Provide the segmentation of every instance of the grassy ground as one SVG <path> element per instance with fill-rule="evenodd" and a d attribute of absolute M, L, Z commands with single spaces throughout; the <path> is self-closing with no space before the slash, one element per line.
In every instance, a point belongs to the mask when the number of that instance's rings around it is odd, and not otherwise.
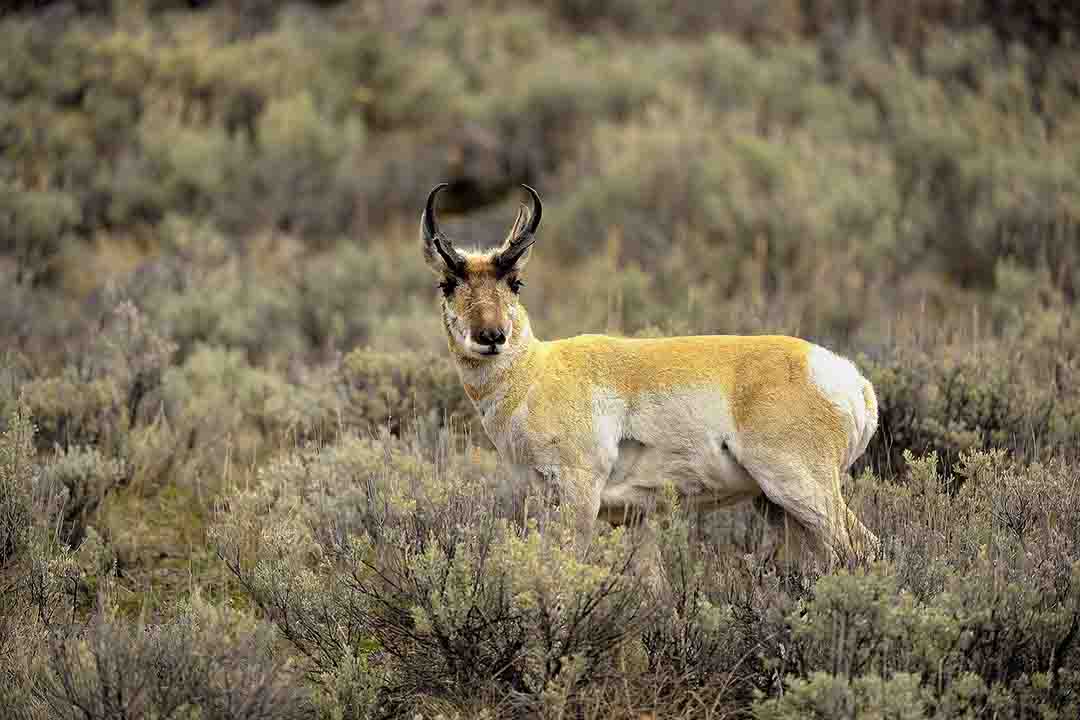
<path fill-rule="evenodd" d="M 341 2 L 278 4 L 244 3 L 33 3 L 0 19 L 0 554 L 0 705 L 18 717 L 723 717 L 1075 717 L 1080 689 L 1080 508 L 1075 507 L 1080 466 L 1080 55 L 1073 11 L 1041 4 L 929 3 L 900 14 L 884 3 L 782 2 L 761 13 L 740 2 L 700 13 L 638 1 L 522 3 Z M 635 540 L 612 532 L 584 564 L 562 552 L 557 519 L 522 526 L 503 474 L 447 359 L 432 279 L 422 264 L 415 222 L 428 188 L 450 179 L 444 225 L 464 245 L 490 245 L 506 233 L 523 181 L 541 189 L 546 215 L 522 296 L 541 338 L 600 331 L 628 334 L 794 332 L 849 354 L 878 388 L 881 428 L 847 488 L 850 505 L 883 540 L 882 556 L 870 565 L 785 575 L 765 561 L 770 537 L 752 511 L 661 518 L 671 592 L 651 596 L 622 571 Z"/>

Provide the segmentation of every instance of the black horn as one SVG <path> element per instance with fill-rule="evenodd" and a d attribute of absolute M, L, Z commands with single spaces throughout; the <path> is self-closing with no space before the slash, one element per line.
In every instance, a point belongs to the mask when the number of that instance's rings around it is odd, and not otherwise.
<path fill-rule="evenodd" d="M 542 203 L 536 190 L 528 185 L 522 183 L 522 187 L 530 194 L 532 201 L 532 206 L 529 224 L 522 233 L 530 235 L 535 233 L 539 225 L 542 214 Z"/>
<path fill-rule="evenodd" d="M 539 225 L 542 214 L 542 204 L 537 191 L 528 185 L 522 184 L 522 187 L 531 195 L 532 205 L 528 222 L 514 237 L 510 238 L 509 242 L 496 258 L 495 263 L 501 273 L 509 272 L 535 242 L 535 232 Z"/>
<path fill-rule="evenodd" d="M 429 194 L 423 215 L 422 223 L 425 241 L 433 246 L 451 271 L 461 276 L 464 272 L 465 266 L 464 261 L 454 248 L 452 244 L 441 232 L 438 227 L 435 215 L 435 205 L 438 194 L 450 184 L 444 182 L 435 186 Z"/>
<path fill-rule="evenodd" d="M 423 217 L 423 223 L 426 239 L 430 240 L 437 236 L 439 232 L 435 218 L 435 205 L 438 194 L 444 189 L 449 186 L 449 183 L 444 182 L 438 184 L 431 190 L 427 199 Z"/>

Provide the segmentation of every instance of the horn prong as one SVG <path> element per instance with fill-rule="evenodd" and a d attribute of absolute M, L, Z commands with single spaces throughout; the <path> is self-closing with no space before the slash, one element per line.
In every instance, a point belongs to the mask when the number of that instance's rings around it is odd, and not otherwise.
<path fill-rule="evenodd" d="M 538 192 L 526 183 L 521 186 L 528 192 L 531 198 L 531 204 L 527 225 L 519 230 L 513 237 L 509 238 L 504 248 L 496 257 L 496 264 L 503 273 L 508 272 L 535 242 L 535 233 L 539 225 L 542 214 L 542 204 Z"/>

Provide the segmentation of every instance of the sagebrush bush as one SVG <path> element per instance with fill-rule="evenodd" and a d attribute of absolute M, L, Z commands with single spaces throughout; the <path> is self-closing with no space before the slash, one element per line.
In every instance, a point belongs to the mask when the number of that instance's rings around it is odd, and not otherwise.
<path fill-rule="evenodd" d="M 757 540 L 749 546 L 751 562 L 731 556 L 728 532 L 674 509 L 658 535 L 668 585 L 658 594 L 634 579 L 633 556 L 642 549 L 631 532 L 602 533 L 594 552 L 585 562 L 562 549 L 570 546 L 538 498 L 514 505 L 487 462 L 472 468 L 446 436 L 432 445 L 423 433 L 397 439 L 385 432 L 379 439 L 349 438 L 272 464 L 252 489 L 231 496 L 211 531 L 221 554 L 242 587 L 310 664 L 328 702 L 367 702 L 396 714 L 434 707 L 467 709 L 478 693 L 517 709 L 613 707 L 607 684 L 617 676 L 626 696 L 693 714 L 711 706 L 736 708 L 784 683 L 789 691 L 754 706 L 761 717 L 886 711 L 896 706 L 887 691 L 915 693 L 914 717 L 948 717 L 995 707 L 1012 713 L 1033 703 L 1068 714 L 1073 709 L 1080 599 L 1075 596 L 1080 550 L 1075 467 L 1064 463 L 1024 466 L 1000 452 L 964 454 L 955 466 L 943 472 L 934 456 L 918 459 L 908 453 L 906 477 L 890 482 L 864 472 L 852 491 L 852 506 L 885 541 L 881 565 L 788 581 L 769 570 Z"/>
<path fill-rule="evenodd" d="M 430 271 L 421 265 L 410 262 L 412 246 L 403 240 L 400 247 L 366 247 L 349 239 L 327 252 L 312 258 L 298 278 L 300 326 L 309 345 L 330 354 L 377 343 L 381 351 L 391 347 L 419 351 L 443 350 L 444 338 L 437 318 L 430 313 L 435 292 Z"/>
<path fill-rule="evenodd" d="M 0 252 L 13 257 L 20 270 L 20 280 L 40 281 L 48 279 L 49 263 L 67 242 L 72 241 L 71 234 L 73 228 L 80 220 L 77 202 L 68 194 L 61 191 L 21 192 L 0 181 L 0 231 L 4 239 L 0 247 Z"/>
<path fill-rule="evenodd" d="M 72 447 L 66 449 L 58 448 L 54 457 L 42 467 L 38 490 L 49 497 L 58 497 L 62 510 L 61 522 L 55 529 L 59 541 L 73 548 L 78 547 L 86 535 L 88 525 L 105 497 L 125 475 L 125 470 L 121 461 L 104 458 L 96 448 Z"/>
<path fill-rule="evenodd" d="M 291 383 L 278 375 L 250 366 L 239 352 L 198 345 L 185 363 L 167 370 L 163 378 L 162 397 L 166 416 L 164 431 L 171 437 L 172 471 L 189 480 L 217 473 L 230 458 L 250 460 L 270 448 L 284 446 L 327 431 L 334 419 L 334 400 L 326 383 L 316 376 L 310 386 Z"/>
<path fill-rule="evenodd" d="M 23 548 L 27 541 L 32 519 L 33 504 L 32 489 L 36 467 L 33 445 L 33 428 L 25 408 L 15 407 L 10 410 L 3 433 L 0 437 L 0 569 Z"/>
<path fill-rule="evenodd" d="M 273 633 L 266 627 L 206 606 L 196 597 L 175 619 L 160 625 L 133 626 L 102 613 L 70 636 L 57 635 L 49 639 L 44 669 L 33 685 L 33 695 L 48 711 L 49 717 L 74 718 L 152 717 L 159 718 L 184 717 L 196 713 L 201 717 L 263 719 L 316 717 L 307 691 L 297 684 L 282 661 L 273 657 Z"/>
<path fill-rule="evenodd" d="M 233 497 L 213 530 L 221 554 L 244 589 L 306 658 L 333 693 L 343 692 L 341 683 L 354 683 L 356 662 L 371 672 L 364 696 L 383 705 L 381 713 L 399 714 L 441 699 L 459 703 L 493 682 L 523 707 L 540 708 L 544 702 L 569 702 L 579 691 L 579 683 L 613 672 L 614 652 L 643 620 L 642 597 L 627 571 L 634 548 L 617 532 L 600 539 L 589 562 L 578 560 L 554 519 L 543 534 L 536 532 L 536 517 L 522 530 L 504 520 L 507 505 L 492 479 L 464 466 L 453 450 L 423 447 L 385 435 L 381 441 L 345 438 L 342 445 L 275 464 L 261 476 L 259 487 Z"/>
<path fill-rule="evenodd" d="M 47 446 L 55 444 L 111 444 L 117 442 L 127 422 L 126 407 L 120 390 L 111 379 L 95 379 L 82 381 L 74 370 L 70 369 L 62 375 L 34 380 L 23 387 L 23 397 L 40 429 L 39 442 Z"/>
<path fill-rule="evenodd" d="M 65 491 L 57 489 L 45 476 L 46 471 L 38 461 L 34 451 L 34 426 L 25 405 L 17 404 L 10 409 L 0 441 L 0 697 L 6 716 L 29 719 L 43 717 L 32 695 L 32 686 L 40 665 L 43 642 L 49 629 L 65 618 L 71 619 L 77 605 L 81 572 L 68 548 L 58 538 L 64 515 Z"/>
<path fill-rule="evenodd" d="M 934 457 L 917 460 L 907 455 L 911 474 L 904 485 L 879 484 L 869 475 L 859 481 L 876 485 L 859 504 L 867 510 L 883 500 L 889 507 L 878 516 L 889 524 L 878 529 L 889 541 L 891 562 L 866 572 L 823 577 L 814 585 L 813 597 L 790 616 L 793 643 L 786 694 L 756 704 L 755 715 L 765 718 L 800 717 L 855 717 L 865 713 L 896 713 L 902 707 L 909 717 L 958 717 L 990 711 L 1021 717 L 1032 711 L 1070 715 L 1076 712 L 1077 629 L 1080 625 L 1080 599 L 1076 595 L 1078 535 L 1071 513 L 1071 487 L 1076 484 L 1075 467 L 1020 467 L 998 452 L 970 454 L 954 475 L 941 475 Z M 1038 512 L 1048 513 L 1046 523 L 1034 520 Z"/>
<path fill-rule="evenodd" d="M 1025 455 L 1038 456 L 1050 448 L 1073 451 L 1080 401 L 1073 388 L 1020 379 L 1027 375 L 1022 354 L 997 348 L 956 347 L 950 351 L 933 353 L 915 348 L 897 348 L 889 359 L 867 363 L 868 376 L 874 384 L 879 400 L 879 430 L 870 444 L 867 461 L 879 467 L 902 467 L 902 454 L 909 451 L 918 454 L 936 451 L 944 462 L 954 462 L 964 451 L 994 447 L 1008 448 Z"/>
<path fill-rule="evenodd" d="M 157 332 L 140 310 L 129 301 L 119 301 L 105 314 L 97 331 L 90 334 L 70 363 L 56 376 L 33 379 L 22 388 L 22 397 L 27 404 L 39 428 L 38 441 L 43 447 L 98 444 L 112 452 L 123 445 L 125 433 L 138 418 L 140 410 L 145 414 L 154 413 L 146 407 L 155 401 L 160 403 L 160 390 L 164 370 L 170 363 L 176 345 Z"/>
<path fill-rule="evenodd" d="M 470 423 L 476 412 L 465 394 L 456 371 L 451 364 L 442 358 L 412 353 L 383 353 L 359 348 L 346 356 L 342 363 L 341 384 L 343 421 L 350 427 L 359 428 L 385 427 L 396 435 L 404 428 L 419 421 L 437 425 L 454 421 Z"/>

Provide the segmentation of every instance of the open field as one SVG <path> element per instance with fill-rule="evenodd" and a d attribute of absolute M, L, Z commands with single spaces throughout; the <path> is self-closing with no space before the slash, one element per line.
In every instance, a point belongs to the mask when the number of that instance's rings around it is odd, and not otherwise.
<path fill-rule="evenodd" d="M 900 12 L 886 1 L 729 2 L 712 11 L 637 0 L 403 0 L 184 2 L 177 0 L 12 3 L 0 26 L 0 718 L 722 718 L 1077 718 L 1080 706 L 1080 16 L 1068 3 L 926 0 Z M 670 588 L 654 595 L 623 571 L 637 549 L 633 533 L 606 531 L 583 562 L 566 551 L 562 526 L 539 511 L 525 521 L 447 355 L 434 278 L 422 262 L 417 224 L 428 189 L 449 179 L 441 223 L 469 246 L 501 242 L 526 182 L 544 195 L 544 220 L 521 294 L 538 336 L 795 333 L 849 355 L 877 388 L 881 427 L 844 489 L 849 505 L 883 541 L 874 563 L 784 573 L 766 559 L 771 533 L 749 507 L 703 517 L 677 509 L 657 520 Z"/>

